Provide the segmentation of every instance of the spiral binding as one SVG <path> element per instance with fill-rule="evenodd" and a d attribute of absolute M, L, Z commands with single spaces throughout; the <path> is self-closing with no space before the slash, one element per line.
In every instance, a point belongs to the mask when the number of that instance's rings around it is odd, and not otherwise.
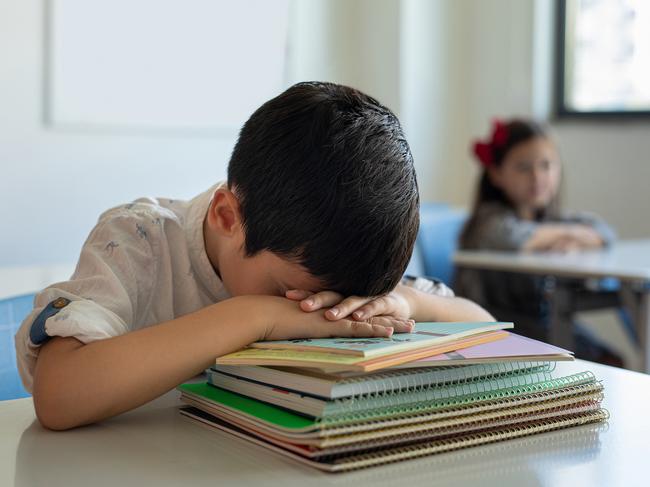
<path fill-rule="evenodd" d="M 395 404 L 394 398 L 407 398 L 409 394 L 416 394 L 435 391 L 436 396 L 432 397 L 428 396 L 422 400 L 438 399 L 451 396 L 463 396 L 469 394 L 489 391 L 551 380 L 551 375 L 547 372 L 531 372 L 526 374 L 506 375 L 497 375 L 475 380 L 462 380 L 446 385 L 441 385 L 434 383 L 421 382 L 421 378 L 409 376 L 390 375 L 383 379 L 389 383 L 385 390 L 367 393 L 334 400 L 331 404 L 339 405 L 349 410 L 356 405 L 363 407 L 372 400 L 379 401 L 387 398 L 387 401 L 377 403 L 379 407 L 387 407 Z M 418 402 L 418 398 L 413 398 Z"/>
<path fill-rule="evenodd" d="M 539 392 L 518 396 L 502 398 L 475 404 L 468 404 L 420 413 L 375 418 L 351 424 L 319 424 L 321 437 L 326 437 L 349 434 L 360 431 L 414 424 L 445 418 L 463 415 L 467 415 L 508 408 L 514 408 L 526 405 L 542 404 L 562 398 L 589 397 L 595 394 L 601 396 L 604 389 L 601 382 L 594 382 L 586 384 L 581 384 L 560 389 Z"/>
<path fill-rule="evenodd" d="M 471 382 L 483 381 L 488 378 L 497 377 L 502 377 L 535 372 L 552 372 L 555 368 L 556 363 L 543 361 L 517 361 L 513 362 L 504 362 L 428 368 L 401 369 L 374 373 L 345 379 L 337 383 L 343 385 L 354 385 L 356 389 L 354 396 L 367 396 L 373 394 L 389 392 L 407 392 L 419 388 L 428 386 L 455 385 Z"/>
<path fill-rule="evenodd" d="M 557 389 L 596 381 L 592 372 L 585 372 L 554 379 L 546 372 L 495 378 L 479 382 L 471 382 L 442 387 L 435 386 L 415 387 L 408 392 L 397 393 L 391 392 L 376 393 L 361 397 L 354 397 L 330 401 L 326 406 L 322 417 L 318 419 L 324 429 L 329 425 L 361 422 L 384 416 L 405 415 L 475 403 Z"/>
<path fill-rule="evenodd" d="M 347 453 L 357 453 L 368 452 L 374 449 L 389 447 L 422 441 L 439 439 L 491 429 L 514 425 L 528 422 L 546 420 L 562 416 L 592 412 L 601 409 L 598 402 L 585 402 L 561 409 L 554 408 L 541 412 L 532 411 L 526 414 L 521 414 L 492 419 L 482 418 L 476 421 L 472 418 L 465 423 L 455 423 L 443 424 L 439 427 L 420 430 L 416 429 L 403 433 L 390 436 L 386 435 L 358 441 L 346 441 L 321 445 L 322 451 L 316 455 L 322 457 Z"/>
<path fill-rule="evenodd" d="M 606 421 L 609 417 L 609 412 L 603 408 L 594 411 L 519 424 L 457 436 L 430 441 L 420 442 L 410 445 L 391 448 L 350 456 L 336 455 L 329 458 L 325 457 L 320 460 L 332 464 L 335 471 L 343 471 L 368 467 L 379 464 L 383 464 L 484 444 L 575 426 Z"/>
<path fill-rule="evenodd" d="M 424 422 L 412 423 L 408 425 L 329 437 L 321 444 L 321 448 L 328 448 L 343 445 L 354 444 L 353 449 L 369 448 L 376 444 L 387 439 L 398 439 L 402 442 L 434 436 L 441 436 L 474 430 L 479 430 L 519 422 L 589 411 L 599 409 L 603 394 L 598 393 L 593 395 L 578 398 L 574 397 L 549 402 L 545 404 L 532 404 L 492 411 L 486 411 L 473 414 L 436 419 Z"/>
<path fill-rule="evenodd" d="M 494 442 L 481 448 L 467 448 L 458 450 L 452 455 L 432 455 L 418 459 L 416 466 L 409 462 L 391 464 L 390 478 L 395 479 L 399 478 L 402 485 L 428 485 L 432 483 L 432 472 L 435 472 L 435 485 L 462 485 L 485 484 L 487 479 L 502 478 L 506 474 L 521 472 L 529 473 L 529 460 L 534 460 L 536 468 L 544 469 L 570 457 L 583 463 L 598 459 L 602 448 L 600 435 L 607 429 L 607 423 L 593 423 L 577 428 L 564 428 L 556 431 L 552 434 L 532 435 L 510 442 L 504 441 Z M 335 483 L 339 487 L 365 485 L 388 485 L 385 470 L 368 469 L 357 471 L 355 475 L 338 478 Z M 462 474 L 459 479 L 459 465 L 462 465 Z"/>

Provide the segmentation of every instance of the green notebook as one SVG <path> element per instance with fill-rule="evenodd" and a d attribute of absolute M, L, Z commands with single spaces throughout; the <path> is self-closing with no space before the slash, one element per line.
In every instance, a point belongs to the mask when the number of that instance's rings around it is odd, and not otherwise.
<path fill-rule="evenodd" d="M 179 385 L 179 390 L 201 401 L 224 407 L 238 413 L 284 429 L 299 431 L 312 431 L 364 422 L 383 420 L 387 418 L 421 414 L 439 410 L 460 407 L 478 403 L 511 399 L 526 395 L 553 393 L 562 389 L 596 383 L 594 375 L 589 371 L 569 376 L 531 383 L 516 377 L 506 377 L 491 381 L 485 381 L 472 384 L 461 384 L 415 391 L 405 400 L 401 398 L 404 394 L 371 395 L 369 404 L 359 400 L 331 401 L 338 404 L 327 416 L 312 419 L 260 401 L 223 390 L 205 383 Z"/>
<path fill-rule="evenodd" d="M 252 399 L 212 386 L 207 383 L 186 383 L 177 388 L 182 392 L 187 392 L 207 399 L 227 407 L 247 414 L 263 421 L 273 424 L 282 428 L 293 430 L 304 430 L 315 429 L 317 421 L 256 400 Z"/>

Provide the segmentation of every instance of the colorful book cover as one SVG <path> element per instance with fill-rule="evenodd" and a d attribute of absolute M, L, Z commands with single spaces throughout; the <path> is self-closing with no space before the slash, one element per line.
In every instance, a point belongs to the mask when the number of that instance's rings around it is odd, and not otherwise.
<path fill-rule="evenodd" d="M 223 365 L 262 365 L 317 368 L 326 372 L 341 371 L 360 371 L 367 372 L 381 369 L 417 360 L 429 356 L 448 352 L 504 338 L 508 332 L 502 331 L 495 331 L 474 335 L 416 349 L 401 351 L 386 355 L 381 355 L 368 358 L 361 356 L 347 355 L 329 352 L 282 349 L 272 349 L 248 348 L 217 358 L 216 363 Z"/>
<path fill-rule="evenodd" d="M 337 338 L 301 339 L 257 342 L 251 345 L 252 348 L 293 350 L 298 351 L 317 351 L 368 358 L 391 354 L 403 351 L 426 347 L 485 332 L 513 328 L 513 324 L 505 322 L 423 322 L 416 324 L 415 330 L 411 333 L 399 333 L 387 338 L 380 337 L 374 338 Z"/>
<path fill-rule="evenodd" d="M 501 340 L 483 343 L 478 345 L 423 358 L 409 363 L 400 365 L 399 368 L 461 365 L 477 363 L 530 360 L 571 361 L 573 357 L 573 353 L 565 349 L 530 338 L 504 331 L 507 335 Z"/>

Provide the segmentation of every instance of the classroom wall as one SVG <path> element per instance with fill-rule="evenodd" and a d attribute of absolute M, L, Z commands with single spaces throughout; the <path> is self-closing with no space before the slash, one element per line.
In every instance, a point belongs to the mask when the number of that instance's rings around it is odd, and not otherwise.
<path fill-rule="evenodd" d="M 43 121 L 44 99 L 43 94 L 44 82 L 45 2 L 38 0 L 0 0 L 0 267 L 70 263 L 76 260 L 82 243 L 102 210 L 143 195 L 173 195 L 186 198 L 207 188 L 208 183 L 225 177 L 225 168 L 236 134 L 207 136 L 170 132 L 162 133 L 133 130 L 116 131 L 62 130 L 46 127 Z"/>
<path fill-rule="evenodd" d="M 285 85 L 304 79 L 324 79 L 351 84 L 373 94 L 400 115 L 414 154 L 423 201 L 445 201 L 458 206 L 469 205 L 477 171 L 468 151 L 469 140 L 486 132 L 492 115 L 548 115 L 548 86 L 552 9 L 550 0 L 485 0 L 311 0 L 291 3 Z M 44 5 L 51 3 L 40 0 L 0 0 L 0 171 L 0 266 L 62 263 L 73 262 L 86 235 L 103 209 L 145 194 L 188 197 L 206 188 L 206 182 L 222 179 L 236 133 L 197 134 L 165 132 L 105 132 L 52 130 L 43 125 L 43 85 Z M 553 122 L 566 166 L 566 205 L 596 211 L 612 222 L 624 237 L 650 236 L 650 224 L 643 211 L 650 206 L 650 193 L 645 189 L 650 171 L 647 155 L 650 151 L 649 123 Z"/>
<path fill-rule="evenodd" d="M 455 66 L 463 82 L 461 90 L 451 91 L 450 96 L 461 114 L 455 145 L 449 148 L 456 166 L 452 185 L 447 193 L 425 193 L 425 199 L 442 199 L 461 206 L 469 205 L 476 178 L 475 164 L 468 154 L 468 141 L 477 136 L 483 136 L 488 132 L 490 119 L 494 116 L 532 116 L 544 119 L 551 117 L 553 52 L 554 3 L 548 0 L 520 1 L 516 0 L 454 1 L 456 41 L 449 43 L 458 62 Z M 572 121 L 551 119 L 551 126 L 563 158 L 565 172 L 564 203 L 567 208 L 595 211 L 609 221 L 623 238 L 650 237 L 650 220 L 645 216 L 650 204 L 650 193 L 646 189 L 650 176 L 650 120 L 623 121 Z"/>

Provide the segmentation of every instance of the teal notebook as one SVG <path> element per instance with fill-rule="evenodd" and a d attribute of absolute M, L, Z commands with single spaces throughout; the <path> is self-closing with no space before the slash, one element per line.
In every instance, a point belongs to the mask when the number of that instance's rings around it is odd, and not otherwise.
<path fill-rule="evenodd" d="M 229 389 L 220 383 L 221 379 L 230 378 L 242 384 L 247 382 L 265 385 L 322 399 L 335 399 L 379 393 L 395 393 L 422 387 L 464 383 L 490 378 L 535 372 L 551 372 L 555 367 L 554 363 L 542 361 L 515 361 L 453 366 L 427 367 L 404 369 L 387 369 L 377 372 L 340 376 L 325 374 L 309 369 L 227 365 L 215 365 L 205 371 L 209 382 L 218 387 Z M 240 391 L 232 389 L 235 393 Z"/>
<path fill-rule="evenodd" d="M 395 334 L 388 338 L 335 338 L 301 339 L 257 342 L 251 345 L 252 348 L 275 349 L 337 353 L 368 358 L 427 347 L 487 332 L 513 328 L 513 324 L 508 322 L 443 322 L 427 323 L 416 323 L 416 329 L 411 333 L 403 333 Z"/>
<path fill-rule="evenodd" d="M 412 382 L 411 386 L 404 380 L 403 389 L 327 400 L 276 387 L 225 376 L 217 377 L 210 375 L 209 382 L 214 386 L 255 399 L 279 406 L 301 414 L 326 420 L 336 420 L 353 414 L 371 417 L 398 414 L 426 409 L 438 403 L 454 406 L 461 402 L 468 403 L 466 398 L 483 400 L 482 395 L 500 397 L 499 395 L 510 396 L 522 388 L 541 389 L 554 380 L 549 372 L 540 371 L 506 376 L 498 376 L 443 385 L 433 384 L 422 385 Z"/>

